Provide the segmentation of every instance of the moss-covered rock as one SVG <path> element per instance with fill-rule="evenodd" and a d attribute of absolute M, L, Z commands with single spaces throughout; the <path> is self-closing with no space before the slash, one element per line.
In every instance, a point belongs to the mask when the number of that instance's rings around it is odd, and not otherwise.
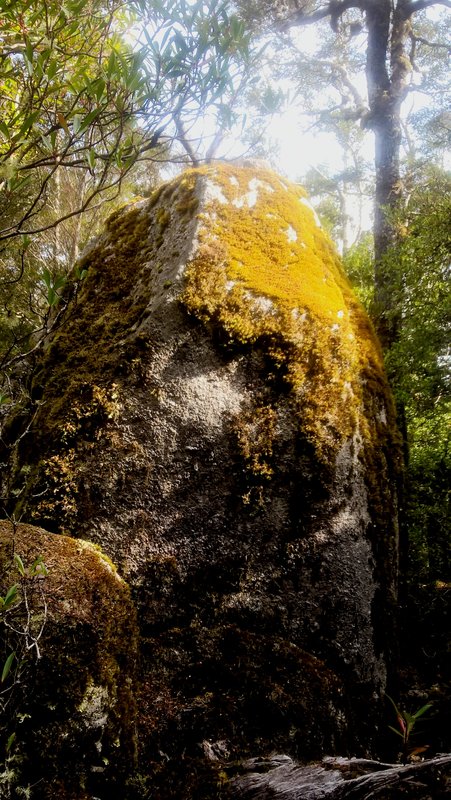
<path fill-rule="evenodd" d="M 9 445 L 7 479 L 12 511 L 51 530 L 92 539 L 113 559 L 131 586 L 138 605 L 143 654 L 142 742 L 146 758 L 166 788 L 161 797 L 202 797 L 186 775 L 204 775 L 200 764 L 214 764 L 202 742 L 222 742 L 226 752 L 268 750 L 274 741 L 302 758 L 329 752 L 346 739 L 350 747 L 371 748 L 371 735 L 364 727 L 376 694 L 383 690 L 394 645 L 397 564 L 396 483 L 400 462 L 393 408 L 379 347 L 368 319 L 351 292 L 332 244 L 321 230 L 301 188 L 264 169 L 224 166 L 192 169 L 160 188 L 152 198 L 112 215 L 105 232 L 84 255 L 81 265 L 88 275 L 70 299 L 60 327 L 50 337 L 34 375 L 30 413 L 8 420 L 2 439 Z M 227 667 L 227 637 L 241 642 L 241 655 Z M 284 673 L 296 676 L 283 687 Z M 192 732 L 188 747 L 187 718 Z"/>
<path fill-rule="evenodd" d="M 125 784 L 134 769 L 136 753 L 134 682 L 137 651 L 136 619 L 128 588 L 111 563 L 98 548 L 83 541 L 51 534 L 35 526 L 0 521 L 0 593 L 3 597 L 10 586 L 18 584 L 17 603 L 0 621 L 1 652 L 5 659 L 13 648 L 16 656 L 13 669 L 3 684 L 9 703 L 2 705 L 1 750 L 3 756 L 7 739 L 15 734 L 5 773 L 0 779 L 0 796 L 20 797 L 20 790 L 31 786 L 34 800 L 83 800 L 97 796 L 103 798 L 123 798 Z M 38 557 L 46 568 L 35 571 L 32 567 Z M 24 567 L 23 575 L 17 567 L 17 555 Z M 26 657 L 23 667 L 16 664 L 20 656 Z"/>

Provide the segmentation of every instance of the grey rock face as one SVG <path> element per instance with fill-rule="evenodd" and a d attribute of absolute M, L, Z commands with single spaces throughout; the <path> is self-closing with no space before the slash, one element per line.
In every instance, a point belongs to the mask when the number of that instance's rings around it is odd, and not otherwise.
<path fill-rule="evenodd" d="M 396 599 L 396 479 L 399 457 L 392 405 L 374 335 L 341 272 L 336 256 L 299 189 L 264 170 L 219 167 L 191 171 L 161 189 L 155 197 L 115 216 L 82 261 L 88 276 L 69 300 L 62 326 L 50 336 L 33 384 L 34 416 L 26 435 L 14 446 L 19 422 L 10 421 L 4 436 L 11 441 L 9 491 L 20 497 L 15 512 L 54 531 L 84 537 L 102 546 L 132 587 L 139 611 L 146 699 L 143 726 L 149 728 L 149 758 L 156 763 L 184 752 L 197 759 L 218 741 L 225 741 L 232 755 L 236 749 L 284 744 L 300 756 L 310 757 L 361 737 L 349 707 L 355 700 L 369 710 L 375 695 L 383 690 L 393 642 L 393 610 Z"/>

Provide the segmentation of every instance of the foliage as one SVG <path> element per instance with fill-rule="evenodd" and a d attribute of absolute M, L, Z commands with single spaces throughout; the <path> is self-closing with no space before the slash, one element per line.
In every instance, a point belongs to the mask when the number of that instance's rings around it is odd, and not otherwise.
<path fill-rule="evenodd" d="M 88 172 L 94 180 L 82 207 L 69 210 L 67 216 L 77 213 L 119 181 L 121 175 L 129 167 L 137 146 L 137 135 L 132 127 L 133 117 L 145 104 L 146 77 L 142 69 L 142 58 L 126 47 L 119 35 L 127 23 L 119 4 L 114 0 L 106 4 L 93 0 L 64 4 L 39 2 L 31 4 L 25 0 L 13 0 L 5 6 L 2 28 L 1 110 L 2 114 L 0 160 L 1 190 L 0 207 L 2 223 L 0 238 L 6 239 L 41 230 L 56 223 L 40 219 L 48 201 L 57 171 L 66 168 Z M 120 146 L 123 141 L 128 149 L 128 159 L 124 157 Z"/>
<path fill-rule="evenodd" d="M 416 174 L 417 185 L 413 191 L 405 214 L 398 215 L 397 224 L 402 226 L 402 238 L 398 248 L 388 255 L 385 266 L 396 278 L 396 300 L 402 321 L 398 337 L 387 357 L 387 368 L 392 377 L 398 403 L 404 405 L 408 430 L 409 458 L 407 481 L 407 522 L 409 527 L 412 562 L 416 575 L 428 580 L 451 580 L 449 508 L 449 480 L 451 473 L 450 423 L 451 417 L 449 328 L 451 321 L 451 306 L 449 290 L 449 277 L 451 250 L 450 222 L 451 218 L 451 176 L 435 169 L 420 167 Z"/>
<path fill-rule="evenodd" d="M 413 713 L 408 712 L 405 710 L 401 711 L 389 695 L 387 696 L 395 711 L 398 727 L 396 728 L 390 725 L 389 728 L 397 735 L 401 737 L 402 741 L 402 757 L 403 763 L 406 763 L 409 757 L 427 749 L 423 747 L 411 747 L 411 739 L 412 733 L 419 718 L 425 714 L 432 706 L 430 702 L 422 706 Z"/>
<path fill-rule="evenodd" d="M 227 15 L 226 4 L 198 3 L 191 6 L 177 0 L 164 4 L 131 4 L 128 9 L 118 0 L 78 0 L 62 4 L 23 0 L 11 0 L 4 9 L 1 29 L 2 55 L 0 78 L 1 137 L 0 160 L 1 191 L 0 211 L 3 222 L 0 232 L 0 240 L 48 228 L 39 218 L 48 198 L 52 180 L 58 170 L 64 168 L 84 171 L 93 178 L 91 188 L 79 207 L 67 212 L 64 217 L 78 213 L 119 183 L 137 159 L 153 151 L 164 132 L 170 129 L 175 115 L 194 102 L 200 106 L 220 97 L 230 79 L 229 70 L 233 59 L 247 53 L 248 43 L 240 22 Z M 143 32 L 136 48 L 123 37 L 138 20 L 140 14 Z"/>
<path fill-rule="evenodd" d="M 272 56 L 279 75 L 290 79 L 294 97 L 301 100 L 304 112 L 310 117 L 310 127 L 334 133 L 342 146 L 344 173 L 350 167 L 355 170 L 354 186 L 361 184 L 362 162 L 359 138 L 363 131 L 371 131 L 375 141 L 373 166 L 374 188 L 374 210 L 373 227 L 375 262 L 374 277 L 378 332 L 384 348 L 389 348 L 396 338 L 399 322 L 392 304 L 393 292 L 392 273 L 383 269 L 384 256 L 397 242 L 398 233 L 392 214 L 404 196 L 400 167 L 402 148 L 411 144 L 411 136 L 405 124 L 404 101 L 415 93 L 427 91 L 437 115 L 437 100 L 443 98 L 445 90 L 443 63 L 450 46 L 444 21 L 431 22 L 425 11 L 431 7 L 449 6 L 448 0 L 381 0 L 377 3 L 369 3 L 364 0 L 336 0 L 295 3 L 270 0 L 260 3 L 238 2 L 242 15 L 262 31 L 278 31 L 280 45 Z M 344 244 L 346 249 L 346 210 L 342 205 L 347 193 L 347 183 L 340 178 L 338 196 L 342 206 Z M 325 100 L 318 102 L 318 94 Z"/>
<path fill-rule="evenodd" d="M 383 269 L 391 274 L 393 292 L 392 313 L 401 319 L 396 340 L 386 354 L 386 364 L 399 408 L 404 410 L 408 434 L 408 460 L 405 493 L 405 522 L 409 532 L 411 576 L 414 582 L 451 581 L 450 543 L 449 484 L 451 472 L 451 437 L 449 325 L 451 321 L 451 305 L 448 285 L 451 253 L 451 175 L 440 170 L 417 162 L 411 169 L 409 180 L 410 197 L 406 208 L 399 210 L 392 218 L 400 233 L 399 245 L 389 252 L 384 260 Z M 358 295 L 369 311 L 374 313 L 374 290 L 372 276 L 374 260 L 371 238 L 367 236 L 349 250 L 344 259 L 344 265 Z"/>
<path fill-rule="evenodd" d="M 243 81 L 250 40 L 238 19 L 227 11 L 227 3 L 213 0 L 188 4 L 182 0 L 122 3 L 118 0 L 69 0 L 63 4 L 45 0 L 10 0 L 3 4 L 0 34 L 0 362 L 4 398 L 13 396 L 16 389 L 11 383 L 11 371 L 27 352 L 34 351 L 50 328 L 56 326 L 66 277 L 87 237 L 94 234 L 106 215 L 102 205 L 125 201 L 137 182 L 142 190 L 143 176 L 155 183 L 154 165 L 166 160 L 172 141 L 184 136 L 184 120 L 200 114 L 207 104 L 226 108 L 225 97 L 235 90 L 234 76 L 240 63 Z"/>
<path fill-rule="evenodd" d="M 15 552 L 15 524 L 12 520 L 12 532 L 10 561 L 4 565 L 4 575 L 10 576 L 13 570 L 17 575 L 16 582 L 10 584 L 0 599 L 0 645 L 2 654 L 0 660 L 0 742 L 3 770 L 0 774 L 0 788 L 1 796 L 7 798 L 12 797 L 13 788 L 16 796 L 21 792 L 26 793 L 28 788 L 16 786 L 16 777 L 15 764 L 19 757 L 14 751 L 17 741 L 18 729 L 23 717 L 21 710 L 22 703 L 32 690 L 32 678 L 33 670 L 41 657 L 40 642 L 47 620 L 47 606 L 44 585 L 48 570 L 40 555 L 30 564 L 25 564 L 19 553 Z"/>
<path fill-rule="evenodd" d="M 348 251 L 344 254 L 343 261 L 344 268 L 349 278 L 358 297 L 365 307 L 367 311 L 371 314 L 374 296 L 374 248 L 371 234 L 367 232 L 360 237 L 358 241 L 351 246 Z"/>

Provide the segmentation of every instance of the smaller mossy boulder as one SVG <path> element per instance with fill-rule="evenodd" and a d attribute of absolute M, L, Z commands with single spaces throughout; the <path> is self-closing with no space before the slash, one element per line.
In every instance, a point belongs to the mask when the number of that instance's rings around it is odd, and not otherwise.
<path fill-rule="evenodd" d="M 53 535 L 33 526 L 2 521 L 0 525 L 0 593 L 4 599 L 13 586 L 17 587 L 15 599 L 3 606 L 0 624 L 2 669 L 10 657 L 12 667 L 2 683 L 0 732 L 2 754 L 9 743 L 9 749 L 0 783 L 0 797 L 19 797 L 21 791 L 31 787 L 33 800 L 82 800 L 94 797 L 123 798 L 123 788 L 134 765 L 136 743 L 134 733 L 135 717 L 134 680 L 137 646 L 135 616 L 128 589 L 112 564 L 98 548 L 84 541 Z"/>

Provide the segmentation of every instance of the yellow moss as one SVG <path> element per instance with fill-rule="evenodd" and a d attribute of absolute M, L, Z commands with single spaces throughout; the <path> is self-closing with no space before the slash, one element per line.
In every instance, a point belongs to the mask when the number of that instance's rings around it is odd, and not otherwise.
<path fill-rule="evenodd" d="M 250 409 L 236 418 L 233 427 L 234 432 L 237 438 L 238 447 L 247 472 L 251 479 L 248 483 L 247 489 L 242 498 L 245 504 L 261 505 L 264 500 L 263 485 L 271 479 L 274 473 L 273 454 L 273 444 L 277 419 L 276 411 L 268 405 L 260 404 Z"/>
<path fill-rule="evenodd" d="M 159 226 L 162 231 L 167 227 L 170 222 L 171 218 L 170 212 L 162 207 L 158 209 L 156 215 L 156 219 Z"/>
<path fill-rule="evenodd" d="M 301 188 L 265 169 L 222 167 L 205 167 L 185 174 L 185 187 L 195 197 L 199 192 L 198 184 L 203 182 L 207 197 L 199 222 L 199 250 L 187 269 L 187 284 L 182 299 L 189 311 L 207 324 L 221 327 L 232 344 L 259 344 L 284 376 L 298 405 L 304 431 L 314 444 L 319 457 L 326 461 L 355 430 L 362 403 L 362 387 L 368 375 L 382 383 L 382 356 L 372 328 L 341 269 L 339 258 L 326 234 L 321 230 Z"/>

